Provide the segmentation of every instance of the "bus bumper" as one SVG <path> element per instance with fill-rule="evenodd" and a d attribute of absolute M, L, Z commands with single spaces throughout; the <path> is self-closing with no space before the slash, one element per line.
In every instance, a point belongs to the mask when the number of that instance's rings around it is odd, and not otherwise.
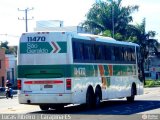
<path fill-rule="evenodd" d="M 64 102 L 64 104 L 68 103 L 72 103 L 72 94 L 18 94 L 18 99 L 20 104 L 36 104 L 34 105 L 38 104 L 36 105 L 41 104 L 49 104 L 47 103 L 52 104 L 61 104 L 59 103 L 63 104 Z"/>

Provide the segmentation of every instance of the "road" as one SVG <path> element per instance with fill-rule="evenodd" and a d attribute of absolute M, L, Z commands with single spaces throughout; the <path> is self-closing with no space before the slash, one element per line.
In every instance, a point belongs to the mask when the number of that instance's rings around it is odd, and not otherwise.
<path fill-rule="evenodd" d="M 160 114 L 160 87 L 155 87 L 157 88 L 145 88 L 144 93 L 143 95 L 137 96 L 136 97 L 136 101 L 133 103 L 129 103 L 124 99 L 112 100 L 106 101 L 102 103 L 100 108 L 91 110 L 86 110 L 84 106 L 77 106 L 69 105 L 71 106 L 66 106 L 63 111 L 50 110 L 46 111 L 41 111 L 39 107 L 40 106 L 28 105 L 23 105 L 18 103 L 18 98 L 16 97 L 12 98 L 14 99 L 9 99 L 1 98 L 0 101 L 0 114 L 4 113 L 21 114 L 63 114 L 67 114 L 72 115 L 76 118 L 77 118 L 81 119 L 76 115 L 80 115 L 82 117 L 86 115 L 92 115 L 93 118 L 98 115 L 102 117 L 100 118 L 106 117 L 106 115 L 110 115 L 108 116 L 111 117 L 117 115 L 136 115 L 141 114 L 139 115 L 146 114 Z"/>

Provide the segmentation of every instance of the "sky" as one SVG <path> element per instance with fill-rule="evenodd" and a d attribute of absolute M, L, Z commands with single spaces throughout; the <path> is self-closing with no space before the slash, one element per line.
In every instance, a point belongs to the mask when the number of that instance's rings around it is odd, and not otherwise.
<path fill-rule="evenodd" d="M 25 32 L 25 22 L 24 20 L 18 20 L 18 16 L 21 19 L 25 16 L 25 15 L 24 11 L 18 11 L 18 9 L 23 10 L 27 8 L 33 8 L 33 10 L 28 11 L 28 18 L 30 18 L 34 17 L 34 19 L 28 21 L 28 32 L 32 32 L 36 26 L 36 21 L 41 20 L 60 20 L 64 21 L 64 26 L 76 26 L 80 23 L 86 19 L 85 16 L 96 0 L 0 0 L 0 41 L 8 40 L 10 46 L 11 45 L 18 45 L 19 38 L 21 34 Z M 160 9 L 159 4 L 160 6 L 160 0 L 123 0 L 123 5 L 138 5 L 140 10 L 136 12 L 132 15 L 134 20 L 132 24 L 141 23 L 143 18 L 146 18 L 146 31 L 153 30 L 157 32 L 158 33 L 156 37 L 156 38 L 160 40 L 160 17 L 159 13 Z"/>

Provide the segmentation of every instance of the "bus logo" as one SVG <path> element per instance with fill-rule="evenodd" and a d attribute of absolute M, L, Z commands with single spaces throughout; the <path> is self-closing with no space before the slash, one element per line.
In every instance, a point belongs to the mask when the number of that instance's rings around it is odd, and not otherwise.
<path fill-rule="evenodd" d="M 67 53 L 67 42 L 62 41 L 60 42 L 54 42 L 52 41 L 51 43 L 47 42 L 21 42 L 20 45 L 20 53 L 23 54 L 40 54 L 55 53 Z"/>
<path fill-rule="evenodd" d="M 74 75 L 77 76 L 86 76 L 86 69 L 84 68 L 80 68 L 82 67 L 76 68 L 75 66 L 74 71 Z"/>

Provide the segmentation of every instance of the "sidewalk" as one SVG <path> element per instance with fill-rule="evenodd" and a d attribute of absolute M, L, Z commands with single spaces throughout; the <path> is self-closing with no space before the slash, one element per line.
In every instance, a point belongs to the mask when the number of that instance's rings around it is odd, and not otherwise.
<path fill-rule="evenodd" d="M 154 93 L 160 93 L 160 92 L 160 87 L 151 87 L 149 88 L 144 88 L 144 94 L 149 94 L 149 93 L 154 91 Z M 158 88 L 159 88 L 158 90 L 157 88 Z"/>

